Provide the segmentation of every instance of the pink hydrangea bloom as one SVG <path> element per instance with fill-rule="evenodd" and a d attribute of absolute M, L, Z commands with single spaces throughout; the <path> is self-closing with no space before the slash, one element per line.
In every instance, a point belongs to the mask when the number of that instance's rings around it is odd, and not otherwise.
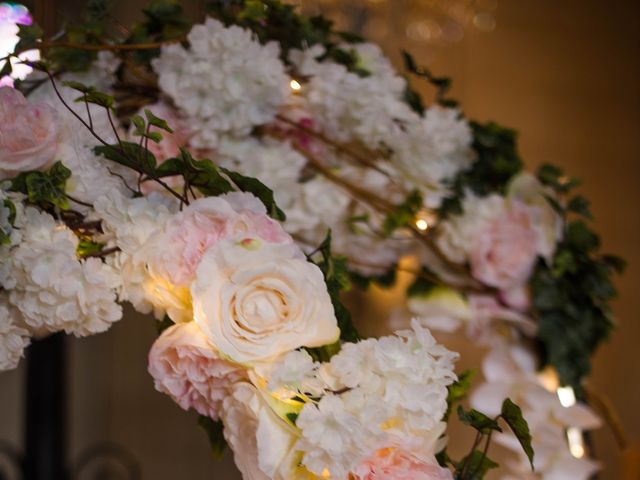
<path fill-rule="evenodd" d="M 475 238 L 470 254 L 470 259 L 472 274 L 479 280 L 488 285 L 504 290 L 508 290 L 523 285 L 529 278 L 537 256 L 537 235 L 529 206 L 515 200 L 503 214 L 487 224 L 486 228 Z"/>
<path fill-rule="evenodd" d="M 453 480 L 451 472 L 447 469 L 440 467 L 434 457 L 428 461 L 424 461 L 402 450 L 394 449 L 383 449 L 361 463 L 353 473 L 354 480 Z"/>
<path fill-rule="evenodd" d="M 155 389 L 168 395 L 185 410 L 192 409 L 217 421 L 225 397 L 229 395 L 230 387 L 237 382 L 246 378 L 246 371 L 238 365 L 221 358 L 194 322 L 173 325 L 161 334 L 150 349 L 148 371 L 154 379 Z"/>
<path fill-rule="evenodd" d="M 0 87 L 0 179 L 15 176 L 18 172 L 44 169 L 53 163 L 58 146 L 59 124 L 57 112 L 47 104 L 30 104 L 19 91 L 9 87 Z"/>

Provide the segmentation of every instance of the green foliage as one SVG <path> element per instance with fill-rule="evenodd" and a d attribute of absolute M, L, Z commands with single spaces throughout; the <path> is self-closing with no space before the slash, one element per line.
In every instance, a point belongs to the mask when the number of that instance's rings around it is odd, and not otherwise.
<path fill-rule="evenodd" d="M 8 214 L 6 220 L 7 224 L 7 228 L 4 228 L 4 224 L 0 224 L 0 245 L 5 245 L 11 243 L 11 239 L 12 227 L 15 221 L 16 215 L 16 208 L 14 203 L 8 199 L 3 200 L 3 206 L 2 208 L 7 210 Z"/>
<path fill-rule="evenodd" d="M 325 278 L 327 289 L 331 299 L 340 330 L 340 339 L 347 342 L 354 342 L 359 341 L 360 337 L 352 322 L 350 313 L 344 306 L 340 300 L 340 292 L 349 290 L 351 285 L 345 257 L 334 257 L 331 252 L 331 231 L 329 231 L 325 239 L 315 252 L 309 256 L 310 260 L 317 254 L 321 255 L 319 261 L 315 262 L 322 272 Z"/>
<path fill-rule="evenodd" d="M 466 398 L 471 387 L 471 383 L 476 373 L 472 370 L 467 370 L 458 376 L 458 380 L 448 387 L 447 406 L 447 410 L 443 419 L 443 421 L 447 421 L 455 404 L 461 402 Z"/>
<path fill-rule="evenodd" d="M 580 182 L 577 178 L 567 177 L 559 167 L 547 164 L 540 167 L 537 174 L 540 181 L 555 192 L 554 198 L 549 197 L 550 202 L 565 223 L 562 241 L 558 245 L 551 265 L 539 261 L 531 281 L 534 311 L 539 321 L 538 337 L 543 355 L 543 363 L 552 365 L 558 371 L 561 383 L 573 386 L 581 394 L 580 380 L 591 370 L 590 357 L 601 342 L 607 338 L 613 326 L 609 304 L 616 294 L 612 281 L 613 274 L 622 272 L 626 263 L 617 256 L 599 254 L 600 240 L 588 223 L 591 218 L 587 200 L 580 195 L 574 195 L 572 191 Z"/>
<path fill-rule="evenodd" d="M 12 180 L 11 190 L 25 194 L 30 202 L 45 207 L 55 207 L 63 209 L 69 209 L 69 202 L 65 192 L 65 188 L 66 182 L 71 175 L 71 171 L 58 161 L 46 172 L 35 171 L 23 172 Z"/>
<path fill-rule="evenodd" d="M 445 96 L 451 86 L 451 79 L 447 77 L 440 77 L 434 76 L 428 68 L 423 66 L 419 66 L 411 54 L 407 50 L 402 50 L 402 54 L 404 62 L 405 69 L 415 75 L 424 79 L 436 89 L 436 98 L 439 103 L 446 102 L 448 106 L 456 103 L 445 99 Z M 405 94 L 405 98 L 411 107 L 419 113 L 423 112 L 422 102 L 419 98 L 419 95 L 414 91 L 409 89 Z M 413 96 L 418 96 L 419 103 L 412 103 L 417 100 Z"/>
<path fill-rule="evenodd" d="M 454 478 L 457 480 L 482 480 L 490 470 L 498 467 L 499 465 L 495 462 L 487 457 L 485 453 L 477 449 L 474 450 L 459 463 Z"/>
<path fill-rule="evenodd" d="M 518 440 L 529 460 L 532 470 L 534 468 L 533 464 L 534 452 L 532 446 L 532 439 L 528 425 L 523 416 L 520 408 L 508 398 L 503 401 L 501 412 L 501 416 L 508 425 Z"/>
<path fill-rule="evenodd" d="M 87 239 L 80 239 L 76 251 L 77 256 L 82 258 L 90 255 L 95 254 L 101 251 L 105 244 L 100 243 Z"/>
<path fill-rule="evenodd" d="M 154 155 L 148 150 L 136 143 L 124 141 L 120 143 L 107 146 L 101 145 L 94 147 L 94 153 L 101 155 L 110 160 L 132 169 L 136 171 L 147 175 L 152 178 L 156 178 L 156 160 Z"/>
<path fill-rule="evenodd" d="M 482 434 L 487 434 L 491 431 L 496 431 L 501 432 L 502 430 L 498 424 L 497 419 L 493 419 L 474 409 L 466 410 L 459 404 L 457 411 L 459 420 L 464 424 L 470 426 Z"/>
<path fill-rule="evenodd" d="M 92 86 L 88 86 L 80 82 L 74 81 L 63 81 L 62 84 L 81 93 L 81 96 L 75 99 L 75 102 L 83 102 L 97 105 L 106 109 L 114 110 L 114 99 L 112 96 L 97 90 Z"/>
<path fill-rule="evenodd" d="M 497 463 L 487 457 L 492 435 L 496 432 L 503 432 L 498 422 L 501 418 L 509 426 L 518 440 L 529 460 L 533 470 L 533 458 L 534 454 L 528 425 L 522 414 L 521 409 L 508 398 L 503 401 L 501 412 L 497 417 L 493 418 L 475 410 L 465 410 L 462 406 L 458 406 L 458 416 L 461 422 L 475 429 L 477 433 L 469 454 L 459 461 L 452 460 L 445 451 L 438 455 L 438 462 L 443 466 L 452 465 L 455 471 L 453 476 L 457 480 L 478 480 L 483 479 L 489 470 L 498 467 Z M 484 448 L 479 449 L 484 442 Z M 469 378 L 465 378 L 465 383 Z"/>
<path fill-rule="evenodd" d="M 241 191 L 250 193 L 257 197 L 265 206 L 269 215 L 275 219 L 281 221 L 287 220 L 285 214 L 277 205 L 274 198 L 273 191 L 257 179 L 245 176 L 233 171 L 221 167 L 220 170 L 231 179 L 231 180 Z"/>
<path fill-rule="evenodd" d="M 406 198 L 403 202 L 395 207 L 394 211 L 389 213 L 385 218 L 382 226 L 383 234 L 388 238 L 394 231 L 398 229 L 412 224 L 423 204 L 423 199 L 421 193 L 417 190 L 413 190 Z"/>
<path fill-rule="evenodd" d="M 349 271 L 351 283 L 362 290 L 366 290 L 370 285 L 374 284 L 383 288 L 390 288 L 395 284 L 397 277 L 397 265 L 393 265 L 385 272 L 380 274 L 366 275 L 353 271 Z"/>
<path fill-rule="evenodd" d="M 408 288 L 406 293 L 409 298 L 416 297 L 422 297 L 428 294 L 436 285 L 435 283 L 424 277 L 433 275 L 426 267 L 422 267 L 422 273 L 428 274 L 424 276 L 418 275 L 412 284 Z"/>
<path fill-rule="evenodd" d="M 204 429 L 206 433 L 210 443 L 212 453 L 215 458 L 221 458 L 227 445 L 226 441 L 223 434 L 223 425 L 222 421 L 215 421 L 208 417 L 199 414 L 198 419 L 198 425 Z"/>
<path fill-rule="evenodd" d="M 144 18 L 142 22 L 134 25 L 129 36 L 123 43 L 127 44 L 152 43 L 179 38 L 187 34 L 191 27 L 190 23 L 186 20 L 181 3 L 177 0 L 153 0 L 149 4 L 143 11 Z M 137 50 L 130 53 L 133 60 L 144 65 L 150 65 L 151 60 L 159 56 L 160 48 L 151 49 Z"/>
<path fill-rule="evenodd" d="M 477 158 L 470 169 L 459 173 L 452 184 L 453 195 L 444 200 L 439 210 L 439 217 L 444 218 L 450 214 L 460 213 L 462 200 L 467 189 L 479 196 L 485 196 L 494 192 L 503 194 L 509 182 L 522 168 L 522 162 L 518 153 L 516 141 L 517 135 L 515 131 L 500 126 L 492 122 L 482 124 L 475 122 L 471 122 L 473 137 L 472 147 Z"/>

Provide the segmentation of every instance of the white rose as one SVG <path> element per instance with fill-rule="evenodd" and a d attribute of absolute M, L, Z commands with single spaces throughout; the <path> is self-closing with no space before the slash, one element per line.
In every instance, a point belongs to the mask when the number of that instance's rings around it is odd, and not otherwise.
<path fill-rule="evenodd" d="M 223 240 L 206 252 L 196 272 L 196 279 L 191 288 L 195 320 L 209 339 L 223 354 L 240 363 L 249 363 L 269 359 L 302 346 L 315 347 L 335 342 L 340 335 L 333 308 L 321 271 L 314 265 L 307 262 L 299 248 L 292 244 L 273 244 L 247 235 L 234 240 Z"/>
<path fill-rule="evenodd" d="M 235 385 L 231 394 L 225 398 L 223 403 L 222 418 L 224 425 L 224 436 L 234 454 L 234 460 L 244 479 L 249 480 L 291 480 L 296 463 L 293 448 L 297 438 L 295 429 L 275 414 L 262 397 L 259 391 L 251 383 L 243 382 Z"/>

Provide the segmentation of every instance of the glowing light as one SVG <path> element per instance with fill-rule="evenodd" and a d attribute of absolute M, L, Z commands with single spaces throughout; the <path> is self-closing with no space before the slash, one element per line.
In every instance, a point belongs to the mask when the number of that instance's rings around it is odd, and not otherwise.
<path fill-rule="evenodd" d="M 15 47 L 19 40 L 18 33 L 19 29 L 18 25 L 29 25 L 33 22 L 27 9 L 22 5 L 7 3 L 0 3 L 0 58 L 7 56 L 14 51 Z M 28 66 L 20 62 L 25 60 L 34 61 L 39 60 L 40 54 L 38 50 L 30 50 L 20 54 L 18 59 L 14 57 L 11 59 L 12 71 L 11 75 L 0 79 L 0 86 L 13 86 L 13 79 L 23 79 L 33 70 Z M 4 66 L 4 62 L 0 62 L 0 69 Z"/>
<path fill-rule="evenodd" d="M 560 401 L 563 407 L 570 407 L 576 403 L 576 399 L 574 391 L 571 387 L 561 387 L 557 389 L 557 394 Z"/>
<path fill-rule="evenodd" d="M 290 88 L 295 91 L 297 91 L 301 90 L 302 86 L 301 85 L 297 80 L 293 79 L 290 82 Z"/>
<path fill-rule="evenodd" d="M 577 428 L 573 427 L 567 430 L 567 437 L 571 454 L 576 458 L 582 458 L 586 454 L 584 443 L 584 439 L 581 430 Z"/>
<path fill-rule="evenodd" d="M 415 225 L 418 230 L 422 231 L 426 231 L 427 229 L 432 227 L 435 220 L 435 218 L 433 214 L 425 210 L 422 210 L 417 213 L 415 220 Z"/>

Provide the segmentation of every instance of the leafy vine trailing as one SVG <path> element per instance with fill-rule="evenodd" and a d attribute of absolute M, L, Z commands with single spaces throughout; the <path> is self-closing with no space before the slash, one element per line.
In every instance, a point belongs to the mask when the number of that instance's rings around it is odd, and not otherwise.
<path fill-rule="evenodd" d="M 533 371 L 554 368 L 560 384 L 574 388 L 579 400 L 586 400 L 583 381 L 590 371 L 591 357 L 614 326 L 609 302 L 616 296 L 611 277 L 625 269 L 622 258 L 600 252 L 599 236 L 592 229 L 587 199 L 573 192 L 580 182 L 553 165 L 542 165 L 535 176 L 523 182 L 523 163 L 517 150 L 517 132 L 492 122 L 480 123 L 464 119 L 455 100 L 447 97 L 451 81 L 418 64 L 409 52 L 402 52 L 406 71 L 400 99 L 409 112 L 389 123 L 400 135 L 411 134 L 411 119 L 428 120 L 430 112 L 455 112 L 452 122 L 468 123 L 469 143 L 462 168 L 441 178 L 437 201 L 432 201 L 430 185 L 412 184 L 395 164 L 400 148 L 377 138 L 369 143 L 356 135 L 340 139 L 340 132 L 296 117 L 287 111 L 274 113 L 272 121 L 255 124 L 248 129 L 251 138 L 268 145 L 272 141 L 285 143 L 305 161 L 296 181 L 321 178 L 356 204 L 348 220 L 347 236 L 366 232 L 394 253 L 393 245 L 415 241 L 425 256 L 418 268 L 398 266 L 403 250 L 390 261 L 378 263 L 332 246 L 340 235 L 330 231 L 322 243 L 304 230 L 292 232 L 292 237 L 307 248 L 307 258 L 321 270 L 340 331 L 339 342 L 304 349 L 315 362 L 329 362 L 340 349 L 340 342 L 357 342 L 361 339 L 339 297 L 355 285 L 364 289 L 373 283 L 384 286 L 393 285 L 397 272 L 405 269 L 416 276 L 407 291 L 408 304 L 427 316 L 432 313 L 433 303 L 446 300 L 447 316 L 477 317 L 473 301 L 491 301 L 492 315 L 508 319 L 511 330 L 499 344 L 533 345 L 538 363 Z M 192 49 L 191 24 L 185 17 L 178 1 L 156 0 L 143 10 L 144 20 L 129 29 L 117 24 L 110 15 L 106 1 L 91 0 L 82 23 L 67 26 L 52 40 L 46 40 L 37 25 L 21 26 L 16 51 L 4 60 L 36 48 L 42 52 L 42 61 L 27 63 L 41 73 L 16 84 L 27 95 L 50 83 L 59 101 L 96 139 L 95 154 L 136 173 L 135 182 L 123 181 L 135 199 L 144 196 L 144 187 L 152 182 L 179 203 L 180 212 L 201 197 L 214 197 L 237 191 L 248 192 L 259 199 L 272 219 L 286 221 L 288 209 L 277 204 L 278 191 L 257 180 L 256 176 L 206 158 L 211 152 L 201 146 L 182 145 L 176 154 L 158 159 L 152 150 L 177 128 L 148 107 L 171 96 L 160 85 L 156 62 L 168 48 Z M 365 41 L 358 36 L 336 30 L 328 18 L 301 16 L 294 7 L 274 0 L 217 0 L 208 3 L 207 14 L 229 28 L 235 26 L 249 31 L 265 47 L 277 43 L 279 59 L 300 89 L 312 88 L 316 73 L 308 74 L 304 62 L 331 65 L 355 83 L 379 76 L 358 49 Z M 447 232 L 462 236 L 474 205 L 500 205 L 513 224 L 523 223 L 521 211 L 552 212 L 552 248 L 535 252 L 523 285 L 513 290 L 485 273 L 480 275 L 472 254 L 442 240 Z M 60 161 L 43 171 L 25 171 L 12 178 L 10 191 L 23 194 L 29 203 L 58 218 L 79 237 L 77 253 L 80 258 L 102 258 L 119 252 L 119 247 L 102 243 L 103 225 L 82 210 L 93 205 L 69 193 L 67 183 L 73 172 Z M 479 479 L 498 465 L 486 456 L 492 437 L 503 433 L 498 421 L 504 421 L 514 433 L 529 463 L 534 466 L 531 433 L 518 406 L 507 398 L 493 416 L 458 407 L 458 419 L 478 432 L 469 454 L 457 462 L 442 451 L 437 458 L 441 465 L 451 467 L 456 479 Z M 97 62 L 99 52 L 109 52 L 120 60 L 109 95 L 71 76 L 87 71 Z M 225 446 L 222 423 L 202 414 L 199 422 L 207 431 L 216 452 Z M 449 414 L 454 403 L 464 399 L 470 387 L 470 375 L 449 386 Z M 435 91 L 431 105 L 406 80 L 410 75 L 427 82 Z M 104 110 L 113 138 L 107 139 L 95 127 L 94 106 Z M 76 101 L 85 106 L 86 116 L 75 110 L 59 89 L 61 85 L 78 93 Z M 350 168 L 380 176 L 386 183 L 370 183 L 348 172 Z M 10 198 L 3 199 L 10 225 L 15 221 L 16 207 Z M 0 244 L 11 245 L 11 232 L 0 229 Z M 316 50 L 317 54 L 300 62 L 295 55 Z M 175 324 L 169 315 L 160 325 L 161 332 Z M 11 74 L 11 61 L 5 61 L 0 76 Z M 288 413 L 288 420 L 295 426 L 298 413 Z M 421 228 L 416 220 L 424 217 L 429 228 Z M 527 299 L 512 300 L 513 291 Z M 177 177 L 183 182 L 177 188 L 171 179 Z M 483 326 L 470 327 L 472 337 Z M 515 192 L 518 181 L 527 187 Z M 529 238 L 516 237 L 528 246 Z M 488 215 L 478 209 L 476 216 Z"/>

